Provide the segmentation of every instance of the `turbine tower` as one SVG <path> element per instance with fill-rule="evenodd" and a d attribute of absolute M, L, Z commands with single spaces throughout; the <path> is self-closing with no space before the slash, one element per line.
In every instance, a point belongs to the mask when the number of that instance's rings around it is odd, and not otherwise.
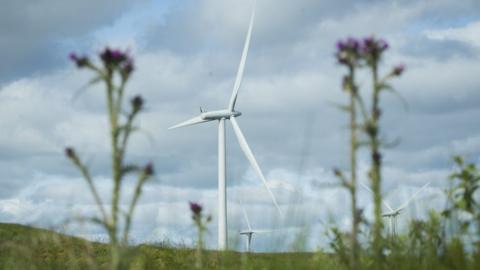
<path fill-rule="evenodd" d="M 407 207 L 414 198 L 430 184 L 430 182 L 428 182 L 419 189 L 407 200 L 399 207 L 395 209 L 392 208 L 389 204 L 389 203 L 384 200 L 382 200 L 382 202 L 386 207 L 389 211 L 382 213 L 382 217 L 386 217 L 389 221 L 390 229 L 390 233 L 393 237 L 394 236 L 396 235 L 397 227 L 397 218 L 403 209 Z M 368 186 L 363 183 L 360 183 L 362 186 L 364 188 L 373 194 L 373 192 Z"/>
<path fill-rule="evenodd" d="M 236 118 L 242 114 L 235 110 L 236 101 L 243 77 L 252 31 L 255 15 L 255 11 L 256 1 L 255 1 L 251 16 L 248 30 L 244 46 L 231 97 L 227 109 L 205 112 L 201 111 L 200 115 L 181 123 L 171 127 L 168 129 L 173 129 L 197 124 L 211 121 L 218 120 L 218 205 L 218 248 L 221 250 L 227 250 L 227 220 L 226 197 L 226 180 L 225 125 L 226 120 L 230 120 L 235 134 L 241 148 L 254 170 L 256 174 L 262 181 L 279 213 L 281 213 L 274 195 L 268 186 L 265 178 L 246 140 L 238 124 Z"/>

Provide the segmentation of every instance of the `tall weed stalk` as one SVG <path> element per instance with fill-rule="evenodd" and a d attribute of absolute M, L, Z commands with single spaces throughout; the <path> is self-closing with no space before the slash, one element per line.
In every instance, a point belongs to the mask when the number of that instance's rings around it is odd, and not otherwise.
<path fill-rule="evenodd" d="M 389 47 L 385 40 L 368 37 L 361 40 L 353 38 L 338 42 L 336 56 L 338 62 L 348 68 L 348 74 L 343 77 L 343 88 L 349 95 L 350 101 L 349 105 L 343 107 L 350 115 L 350 176 L 349 180 L 341 171 L 337 170 L 335 172 L 350 193 L 351 199 L 352 217 L 351 254 L 350 265 L 351 269 L 359 269 L 359 261 L 358 229 L 361 218 L 360 211 L 357 207 L 357 197 L 356 193 L 357 181 L 356 171 L 357 167 L 357 152 L 360 145 L 368 146 L 371 159 L 371 163 L 368 175 L 373 192 L 374 212 L 374 217 L 372 247 L 377 268 L 383 268 L 385 241 L 382 233 L 383 227 L 381 204 L 382 200 L 381 189 L 381 179 L 382 156 L 380 151 L 383 144 L 379 137 L 380 129 L 379 124 L 381 115 L 380 100 L 380 94 L 385 90 L 394 90 L 388 83 L 388 79 L 402 75 L 404 68 L 403 64 L 396 66 L 391 71 L 381 78 L 378 71 L 384 51 Z M 358 69 L 366 69 L 371 73 L 372 87 L 372 93 L 370 99 L 370 108 L 366 107 L 365 97 L 359 90 L 355 81 L 355 74 Z M 365 141 L 358 140 L 361 133 L 366 137 Z M 361 115 L 362 119 L 358 121 L 357 112 Z"/>
<path fill-rule="evenodd" d="M 128 244 L 131 224 L 134 211 L 142 192 L 142 188 L 146 182 L 153 174 L 153 167 L 151 163 L 142 167 L 125 162 L 126 151 L 131 134 L 138 129 L 134 125 L 135 120 L 143 108 L 144 102 L 141 96 L 135 96 L 130 101 L 130 108 L 129 112 L 124 112 L 124 94 L 126 85 L 134 69 L 133 60 L 126 51 L 114 50 L 107 47 L 99 55 L 101 62 L 99 66 L 86 57 L 71 54 L 70 59 L 81 69 L 87 69 L 95 74 L 89 85 L 101 83 L 105 86 L 106 101 L 109 123 L 109 130 L 111 145 L 111 170 L 113 185 L 111 196 L 111 209 L 108 211 L 97 189 L 89 169 L 72 147 L 67 147 L 65 151 L 66 155 L 80 171 L 87 184 L 101 216 L 89 218 L 89 220 L 103 226 L 109 235 L 111 258 L 111 269 L 127 268 L 123 253 Z M 133 194 L 127 209 L 120 209 L 121 192 L 126 174 L 136 174 L 137 178 Z"/>

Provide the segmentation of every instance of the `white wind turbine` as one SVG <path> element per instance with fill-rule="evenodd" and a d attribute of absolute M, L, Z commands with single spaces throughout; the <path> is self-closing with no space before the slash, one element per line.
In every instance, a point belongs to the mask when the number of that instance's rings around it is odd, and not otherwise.
<path fill-rule="evenodd" d="M 389 221 L 390 227 L 390 234 L 395 237 L 396 233 L 397 221 L 397 217 L 401 212 L 403 209 L 407 207 L 414 198 L 430 184 L 430 182 L 428 182 L 419 189 L 407 200 L 399 207 L 395 209 L 392 208 L 389 204 L 389 203 L 384 200 L 382 200 L 382 202 L 386 207 L 389 211 L 382 213 L 382 217 L 386 217 Z M 363 183 L 360 183 L 362 187 L 369 191 L 369 192 L 373 194 L 373 192 L 368 186 Z"/>
<path fill-rule="evenodd" d="M 241 202 L 240 203 L 245 221 L 247 225 L 247 229 L 239 232 L 240 235 L 245 235 L 246 237 L 246 251 L 249 252 L 251 251 L 251 243 L 253 235 L 254 234 L 269 233 L 273 231 L 269 230 L 263 230 L 255 229 L 257 230 L 252 229 L 247 213 Z"/>
<path fill-rule="evenodd" d="M 214 111 L 205 112 L 201 111 L 200 115 L 181 123 L 171 127 L 168 129 L 173 129 L 211 121 L 218 120 L 219 125 L 218 132 L 218 197 L 219 201 L 218 216 L 218 247 L 221 251 L 227 249 L 227 220 L 226 197 L 226 164 L 225 141 L 225 121 L 230 120 L 238 141 L 241 148 L 257 175 L 262 181 L 279 213 L 281 213 L 274 195 L 268 186 L 265 178 L 246 140 L 238 124 L 236 118 L 242 114 L 235 110 L 235 106 L 238 93 L 242 80 L 252 32 L 253 25 L 255 17 L 255 11 L 256 1 L 255 1 L 243 50 L 233 89 L 233 92 L 227 109 Z"/>

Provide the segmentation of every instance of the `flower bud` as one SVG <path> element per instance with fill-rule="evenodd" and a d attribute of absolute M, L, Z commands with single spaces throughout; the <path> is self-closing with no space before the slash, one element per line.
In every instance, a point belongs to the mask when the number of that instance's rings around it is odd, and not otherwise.
<path fill-rule="evenodd" d="M 131 104 L 133 111 L 137 112 L 141 110 L 143 106 L 144 101 L 143 100 L 141 96 L 138 95 L 131 99 Z"/>
<path fill-rule="evenodd" d="M 65 150 L 65 154 L 68 158 L 73 159 L 77 158 L 76 157 L 76 154 L 73 148 L 69 147 L 66 147 Z"/>
<path fill-rule="evenodd" d="M 90 63 L 88 58 L 84 56 L 80 57 L 74 53 L 70 53 L 69 57 L 71 61 L 75 62 L 78 68 L 81 68 L 89 65 Z"/>
<path fill-rule="evenodd" d="M 150 176 L 154 174 L 154 170 L 153 165 L 151 162 L 147 164 L 144 169 L 144 173 L 148 176 Z"/>
<path fill-rule="evenodd" d="M 340 169 L 336 168 L 334 168 L 333 171 L 336 176 L 339 177 L 342 175 L 342 171 L 341 173 Z"/>
<path fill-rule="evenodd" d="M 393 70 L 392 71 L 392 75 L 396 76 L 400 76 L 404 71 L 405 69 L 405 65 L 401 64 L 400 64 L 396 66 L 395 66 Z"/>

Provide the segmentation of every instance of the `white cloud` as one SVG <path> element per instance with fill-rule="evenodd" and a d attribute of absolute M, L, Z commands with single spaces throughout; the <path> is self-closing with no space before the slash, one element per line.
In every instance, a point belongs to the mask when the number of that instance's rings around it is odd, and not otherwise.
<path fill-rule="evenodd" d="M 441 29 L 439 30 L 430 30 L 423 32 L 428 38 L 436 40 L 452 40 L 464 42 L 471 45 L 475 46 L 480 47 L 480 21 L 475 21 L 461 27 Z"/>

